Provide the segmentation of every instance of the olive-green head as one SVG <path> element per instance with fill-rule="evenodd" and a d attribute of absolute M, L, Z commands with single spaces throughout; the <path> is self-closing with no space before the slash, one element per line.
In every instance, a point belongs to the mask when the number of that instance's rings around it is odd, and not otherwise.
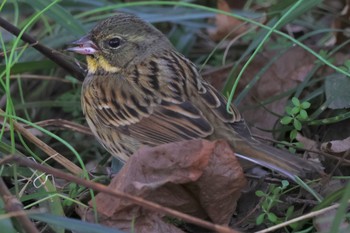
<path fill-rule="evenodd" d="M 88 59 L 88 66 L 101 66 L 109 70 L 125 68 L 129 65 L 137 64 L 156 53 L 161 53 L 165 50 L 172 49 L 172 46 L 168 39 L 158 30 L 150 24 L 145 22 L 138 17 L 134 15 L 126 13 L 117 13 L 117 14 L 99 23 L 89 32 L 91 33 L 72 43 L 79 46 L 67 49 L 71 51 L 82 54 L 87 55 Z"/>

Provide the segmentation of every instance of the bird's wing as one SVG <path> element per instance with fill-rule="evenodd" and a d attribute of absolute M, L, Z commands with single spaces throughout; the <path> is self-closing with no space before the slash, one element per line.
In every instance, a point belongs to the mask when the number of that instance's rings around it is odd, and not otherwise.
<path fill-rule="evenodd" d="M 252 139 L 250 131 L 240 113 L 236 107 L 232 104 L 227 112 L 227 101 L 225 97 L 220 93 L 212 86 L 206 82 L 202 82 L 204 90 L 199 92 L 199 98 L 202 102 L 205 108 L 209 110 L 221 121 L 229 128 L 229 127 L 233 128 L 233 132 L 234 132 L 241 137 L 250 140 Z M 217 120 L 212 120 L 217 123 Z"/>
<path fill-rule="evenodd" d="M 135 75 L 135 83 L 127 82 L 122 82 L 127 78 L 120 76 L 110 79 L 103 79 L 102 76 L 100 82 L 114 82 L 112 83 L 104 83 L 102 88 L 105 92 L 99 92 L 97 97 L 91 97 L 86 100 L 93 99 L 94 107 L 99 122 L 109 127 L 112 127 L 144 144 L 157 145 L 170 142 L 199 138 L 205 138 L 211 135 L 219 122 L 225 127 L 225 123 L 229 129 L 231 125 L 239 130 L 246 129 L 245 125 L 238 111 L 232 106 L 229 113 L 226 109 L 226 101 L 224 97 L 209 84 L 202 80 L 194 67 L 180 57 L 174 56 L 169 56 L 166 62 L 149 62 L 141 68 L 137 66 L 131 75 Z M 128 79 L 134 80 L 130 75 Z M 172 76 L 168 74 L 174 74 L 177 76 Z M 153 89 L 158 86 L 158 90 Z"/>
<path fill-rule="evenodd" d="M 95 110 L 99 112 L 96 116 L 98 117 L 100 123 L 116 129 L 123 133 L 136 139 L 144 144 L 155 145 L 171 142 L 197 138 L 204 138 L 213 133 L 213 126 L 193 104 L 188 101 L 184 101 L 180 103 L 172 103 L 164 100 L 155 106 L 149 105 L 147 109 L 138 104 L 125 104 L 117 103 L 114 101 L 108 101 L 105 98 L 105 103 L 102 99 L 97 107 L 96 105 Z"/>
<path fill-rule="evenodd" d="M 128 131 L 129 135 L 143 143 L 154 145 L 171 142 L 197 138 L 204 138 L 213 133 L 213 126 L 193 104 L 188 101 L 185 101 L 181 103 L 173 103 L 162 100 L 161 104 L 154 108 L 153 113 L 147 117 L 142 118 L 139 122 L 128 126 Z"/>
<path fill-rule="evenodd" d="M 105 92 L 93 92 L 93 88 L 89 89 L 91 96 L 84 101 L 90 101 L 89 106 L 94 108 L 94 111 L 86 111 L 86 114 L 92 114 L 89 112 L 95 112 L 94 117 L 99 123 L 116 130 L 137 140 L 142 144 L 155 145 L 171 142 L 197 138 L 205 138 L 213 133 L 214 128 L 210 121 L 205 117 L 195 104 L 182 96 L 170 95 L 163 98 L 160 96 L 145 95 L 146 92 L 131 89 L 136 87 L 126 82 L 122 88 L 114 88 L 118 85 L 112 85 L 109 83 L 104 83 Z M 100 96 L 92 96 L 97 93 Z"/>

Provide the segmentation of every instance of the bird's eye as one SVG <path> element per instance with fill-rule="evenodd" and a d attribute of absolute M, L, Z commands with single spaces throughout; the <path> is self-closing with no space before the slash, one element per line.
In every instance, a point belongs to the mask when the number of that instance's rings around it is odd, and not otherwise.
<path fill-rule="evenodd" d="M 118 37 L 114 38 L 113 38 L 108 41 L 108 45 L 112 48 L 116 48 L 120 46 L 121 42 L 120 38 L 116 38 Z"/>

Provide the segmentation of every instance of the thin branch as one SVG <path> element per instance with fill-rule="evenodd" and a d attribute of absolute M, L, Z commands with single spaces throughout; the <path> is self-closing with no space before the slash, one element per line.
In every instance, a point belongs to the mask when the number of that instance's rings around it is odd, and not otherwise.
<path fill-rule="evenodd" d="M 117 190 L 108 188 L 107 186 L 80 178 L 53 168 L 36 163 L 29 159 L 18 156 L 8 156 L 1 160 L 0 161 L 0 165 L 11 163 L 15 163 L 20 165 L 41 171 L 66 180 L 86 187 L 96 191 L 105 193 L 115 197 L 124 199 L 150 210 L 159 212 L 173 217 L 178 218 L 190 223 L 212 230 L 216 232 L 225 233 L 238 233 L 237 231 L 225 226 L 217 225 L 189 215 L 180 212 L 143 199 Z"/>
<path fill-rule="evenodd" d="M 30 44 L 32 44 L 32 47 L 39 51 L 43 55 L 48 58 L 68 72 L 79 80 L 83 80 L 85 75 L 85 72 L 80 67 L 73 63 L 68 61 L 55 50 L 47 47 L 41 44 L 35 39 L 28 34 L 27 33 L 23 33 L 21 40 L 22 40 Z M 4 18 L 0 17 L 0 26 L 12 34 L 16 36 L 20 34 L 21 30 L 4 19 Z"/>
<path fill-rule="evenodd" d="M 55 150 L 42 141 L 34 135 L 27 129 L 26 129 L 20 124 L 14 120 L 9 119 L 13 121 L 13 125 L 15 130 L 16 130 L 20 133 L 26 138 L 38 147 L 48 155 L 48 156 L 56 161 L 63 166 L 72 173 L 77 175 L 82 174 L 82 169 L 73 163 Z M 0 114 L 4 114 L 3 110 L 0 109 Z"/>
<path fill-rule="evenodd" d="M 331 210 L 335 209 L 339 207 L 339 205 L 338 203 L 331 206 L 324 208 L 320 210 L 314 211 L 299 217 L 289 220 L 274 226 L 268 228 L 257 232 L 255 233 L 262 233 L 273 232 L 278 229 L 285 227 L 293 223 L 294 223 L 310 218 L 323 214 Z"/>
<path fill-rule="evenodd" d="M 37 75 L 25 73 L 26 74 L 22 74 L 18 75 L 19 74 L 14 75 L 10 75 L 10 79 L 19 79 L 23 80 L 27 79 L 34 80 L 44 80 L 55 81 L 65 83 L 72 83 L 72 80 L 64 79 L 62 77 L 58 77 L 45 75 Z M 82 82 L 78 80 L 77 82 L 78 84 Z"/>
<path fill-rule="evenodd" d="M 43 127 L 57 127 L 61 129 L 66 129 L 83 134 L 88 135 L 93 135 L 90 129 L 90 128 L 87 127 L 74 122 L 62 119 L 49 119 L 43 121 L 35 122 L 36 125 Z M 31 126 L 27 125 L 23 126 L 27 129 L 32 128 Z"/>
<path fill-rule="evenodd" d="M 311 153 L 313 153 L 327 157 L 327 158 L 339 161 L 342 161 L 342 163 L 347 163 L 345 164 L 350 165 L 350 160 L 346 159 L 342 157 L 339 157 L 323 151 L 319 150 L 314 150 L 302 148 L 299 148 L 295 146 L 292 147 L 296 149 Z M 275 140 L 263 137 L 256 134 L 253 134 L 254 138 L 256 138 L 261 140 L 266 141 L 273 143 L 284 145 L 286 145 L 285 143 Z"/>
<path fill-rule="evenodd" d="M 10 214 L 14 212 L 17 214 L 14 217 L 20 224 L 26 233 L 39 233 L 39 231 L 35 226 L 33 222 L 29 219 L 27 215 L 23 209 L 23 206 L 21 202 L 11 194 L 6 185 L 1 177 L 0 178 L 0 194 L 5 204 L 5 208 L 8 213 Z"/>

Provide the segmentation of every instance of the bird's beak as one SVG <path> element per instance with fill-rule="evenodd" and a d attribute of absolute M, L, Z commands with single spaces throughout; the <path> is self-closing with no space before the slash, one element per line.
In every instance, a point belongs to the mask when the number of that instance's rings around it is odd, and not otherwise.
<path fill-rule="evenodd" d="M 66 50 L 70 51 L 85 55 L 91 55 L 95 54 L 98 50 L 98 48 L 95 43 L 91 41 L 90 35 L 87 35 L 83 37 L 76 41 L 72 42 L 73 45 L 78 45 L 75 47 L 69 48 Z"/>

